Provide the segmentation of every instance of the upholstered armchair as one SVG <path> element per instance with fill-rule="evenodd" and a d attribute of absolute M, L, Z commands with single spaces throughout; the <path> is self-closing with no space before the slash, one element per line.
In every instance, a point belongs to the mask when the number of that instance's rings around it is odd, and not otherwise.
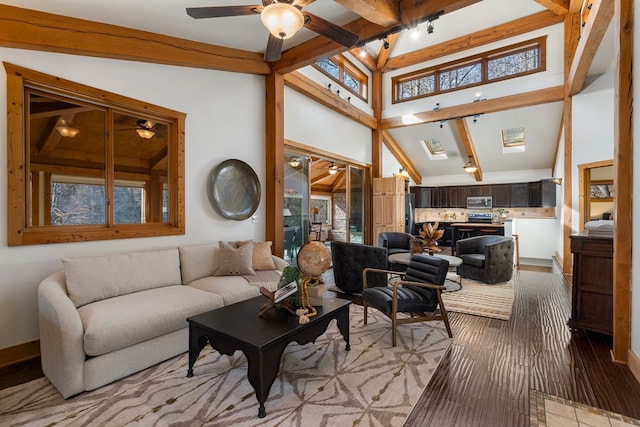
<path fill-rule="evenodd" d="M 331 250 L 334 280 L 336 286 L 341 290 L 349 294 L 362 293 L 363 285 L 362 273 L 365 268 L 369 267 L 386 270 L 388 261 L 387 250 L 384 248 L 360 244 L 334 241 L 331 241 Z M 384 277 L 378 275 L 371 279 L 376 286 L 384 286 L 386 283 Z"/>
<path fill-rule="evenodd" d="M 378 246 L 386 248 L 389 256 L 395 253 L 406 252 L 410 252 L 410 245 L 411 239 L 415 237 L 409 233 L 399 232 L 382 232 L 378 234 Z"/>
<path fill-rule="evenodd" d="M 392 346 L 396 347 L 396 330 L 398 325 L 416 322 L 439 320 L 443 321 L 449 336 L 452 337 L 448 316 L 441 297 L 441 291 L 445 289 L 443 285 L 449 268 L 449 262 L 444 259 L 421 254 L 413 254 L 406 272 L 400 279 L 381 286 L 371 281 L 371 275 L 381 276 L 387 280 L 391 277 L 396 275 L 396 272 L 370 268 L 365 269 L 362 274 L 364 286 L 362 297 L 364 309 L 364 325 L 367 325 L 368 308 L 373 307 L 385 314 L 392 322 Z M 397 315 L 404 312 L 404 316 Z"/>
<path fill-rule="evenodd" d="M 457 267 L 457 273 L 462 277 L 477 280 L 489 284 L 493 284 L 510 280 L 513 273 L 513 265 L 514 245 L 513 238 L 509 237 L 490 235 L 485 236 L 478 236 L 456 241 L 456 256 L 463 260 L 462 264 Z"/>

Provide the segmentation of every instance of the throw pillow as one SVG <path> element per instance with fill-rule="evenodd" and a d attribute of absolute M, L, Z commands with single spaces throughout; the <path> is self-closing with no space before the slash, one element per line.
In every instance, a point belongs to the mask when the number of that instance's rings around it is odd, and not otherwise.
<path fill-rule="evenodd" d="M 219 267 L 213 276 L 253 275 L 255 275 L 255 272 L 252 267 L 253 244 L 248 244 L 239 248 L 235 248 L 226 242 L 220 241 L 219 244 L 220 249 L 219 254 Z"/>
<path fill-rule="evenodd" d="M 251 241 L 240 241 L 236 242 L 237 246 L 240 247 L 253 242 L 252 267 L 255 271 L 261 270 L 275 270 L 276 268 L 275 264 L 272 257 L 272 251 L 271 249 L 272 245 L 272 241 L 260 242 L 255 242 Z"/>

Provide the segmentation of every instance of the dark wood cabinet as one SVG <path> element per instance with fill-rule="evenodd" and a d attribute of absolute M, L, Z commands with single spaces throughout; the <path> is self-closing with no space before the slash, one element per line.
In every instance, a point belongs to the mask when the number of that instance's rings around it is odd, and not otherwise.
<path fill-rule="evenodd" d="M 415 193 L 415 208 L 431 208 L 432 206 L 431 202 L 432 196 L 432 187 L 423 187 L 415 186 L 410 188 L 410 192 Z"/>
<path fill-rule="evenodd" d="M 458 198 L 458 187 L 446 187 L 447 197 L 448 201 L 448 205 L 447 207 L 455 208 L 460 207 L 460 204 Z M 466 197 L 465 199 L 465 205 L 466 203 Z"/>
<path fill-rule="evenodd" d="M 445 208 L 450 207 L 449 202 L 449 194 L 448 187 L 434 187 L 432 190 L 431 207 L 436 208 Z"/>
<path fill-rule="evenodd" d="M 509 207 L 529 207 L 529 183 L 518 183 L 516 184 L 510 184 L 509 187 L 510 194 Z"/>
<path fill-rule="evenodd" d="M 493 207 L 510 207 L 510 184 L 502 184 L 500 185 L 491 185 L 492 195 L 492 199 Z"/>
<path fill-rule="evenodd" d="M 529 183 L 529 206 L 534 207 L 556 207 L 556 184 L 550 180 L 542 180 Z"/>
<path fill-rule="evenodd" d="M 468 196 L 492 196 L 492 186 L 488 185 L 483 185 L 481 186 L 472 186 L 468 187 Z"/>
<path fill-rule="evenodd" d="M 457 187 L 458 203 L 458 207 L 462 208 L 466 208 L 466 201 L 468 194 L 468 188 L 464 186 L 460 186 L 462 187 Z"/>
<path fill-rule="evenodd" d="M 573 272 L 571 316 L 567 324 L 572 328 L 583 329 L 609 335 L 613 333 L 613 237 L 600 237 L 588 236 L 585 232 L 570 236 L 571 242 L 571 251 L 573 255 Z"/>

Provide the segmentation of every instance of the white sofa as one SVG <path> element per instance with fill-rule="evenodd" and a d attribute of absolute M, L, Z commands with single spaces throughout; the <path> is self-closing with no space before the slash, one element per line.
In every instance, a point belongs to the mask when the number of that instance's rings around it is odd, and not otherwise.
<path fill-rule="evenodd" d="M 64 270 L 50 275 L 39 284 L 38 295 L 41 356 L 43 372 L 65 398 L 99 387 L 144 369 L 188 350 L 188 317 L 259 295 L 259 286 L 276 289 L 282 271 L 288 264 L 280 258 L 271 255 L 273 269 L 255 271 L 255 274 L 221 275 L 219 257 L 229 253 L 219 248 L 218 243 L 149 251 L 100 256 L 63 259 Z"/>

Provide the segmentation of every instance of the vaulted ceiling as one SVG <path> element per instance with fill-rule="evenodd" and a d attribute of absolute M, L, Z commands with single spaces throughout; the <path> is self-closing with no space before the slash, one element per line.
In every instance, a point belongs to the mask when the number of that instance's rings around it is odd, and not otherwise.
<path fill-rule="evenodd" d="M 463 165 L 471 154 L 481 167 L 481 172 L 468 180 L 487 178 L 493 174 L 495 180 L 508 171 L 547 170 L 551 176 L 562 116 L 562 94 L 555 83 L 541 81 L 520 90 L 524 95 L 497 90 L 491 86 L 475 88 L 470 92 L 480 92 L 483 102 L 475 102 L 469 94 L 450 97 L 436 108 L 439 99 L 431 97 L 413 105 L 414 113 L 424 121 L 409 127 L 398 123 L 404 113 L 399 106 L 383 102 L 382 118 L 384 140 L 402 163 L 407 166 L 415 181 L 442 183 L 462 174 Z M 432 64 L 466 56 L 468 51 L 481 52 L 505 40 L 524 33 L 548 35 L 553 44 L 547 51 L 562 54 L 563 19 L 568 12 L 579 12 L 582 0 L 454 0 L 296 0 L 303 10 L 359 34 L 359 47 L 366 41 L 367 58 L 351 57 L 366 67 L 393 74 L 405 70 L 414 70 L 424 63 Z M 190 7 L 257 5 L 263 2 L 247 0 L 97 0 L 89 2 L 80 0 L 58 0 L 54 2 L 31 0 L 8 0 L 3 4 L 154 33 L 146 38 L 147 42 L 162 44 L 168 42 L 161 35 L 201 42 L 193 57 L 184 56 L 182 65 L 263 74 L 273 69 L 280 72 L 290 72 L 312 63 L 318 58 L 344 52 L 344 47 L 304 27 L 293 37 L 284 41 L 282 58 L 269 65 L 262 60 L 268 34 L 258 15 L 197 19 L 188 16 L 185 10 Z M 39 25 L 38 14 L 26 14 L 26 24 L 17 18 L 7 20 L 0 28 L 0 39 L 5 46 L 35 48 L 40 40 L 30 40 L 23 25 Z M 594 60 L 587 63 L 583 78 L 589 82 L 606 71 L 613 58 L 613 38 L 605 33 L 608 25 L 600 24 L 600 36 L 594 38 L 601 48 L 593 52 Z M 154 58 L 152 49 L 141 48 L 135 53 L 136 41 L 115 37 L 100 53 L 105 57 L 172 63 L 168 58 Z M 501 150 L 500 130 L 525 126 L 528 144 L 525 153 L 505 157 Z M 438 139 L 448 154 L 448 160 L 436 162 L 429 159 L 420 142 L 425 139 Z M 60 47 L 52 50 L 82 53 L 71 36 L 54 41 Z M 110 36 L 120 30 L 108 27 L 92 26 L 89 31 Z M 428 35 L 423 21 L 435 16 L 434 31 Z M 417 41 L 409 35 L 417 23 L 422 30 Z M 121 44 L 131 44 L 130 53 L 125 56 L 118 49 Z M 67 21 L 61 27 L 73 25 L 80 29 L 84 23 Z M 390 47 L 385 49 L 380 37 L 387 34 Z M 4 5 L 0 15 L 16 15 Z M 479 114 L 475 123 L 469 118 Z"/>

